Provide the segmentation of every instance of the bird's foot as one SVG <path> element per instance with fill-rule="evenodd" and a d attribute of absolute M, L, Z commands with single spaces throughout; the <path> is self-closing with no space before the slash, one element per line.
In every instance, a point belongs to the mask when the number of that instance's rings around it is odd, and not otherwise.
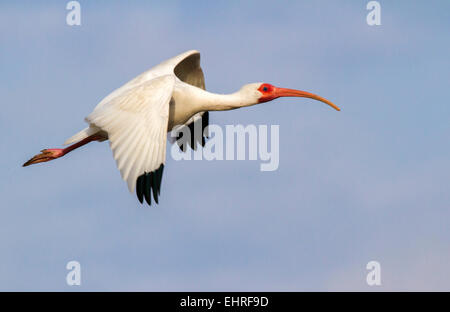
<path fill-rule="evenodd" d="M 64 155 L 64 149 L 43 149 L 40 154 L 36 155 L 32 158 L 23 164 L 23 167 L 38 163 L 50 161 L 60 157 Z"/>

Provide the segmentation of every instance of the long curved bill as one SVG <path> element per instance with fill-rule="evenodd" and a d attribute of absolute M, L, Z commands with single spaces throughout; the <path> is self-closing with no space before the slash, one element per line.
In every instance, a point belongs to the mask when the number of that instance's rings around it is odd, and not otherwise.
<path fill-rule="evenodd" d="M 292 89 L 280 88 L 277 87 L 274 93 L 275 93 L 276 97 L 302 97 L 309 98 L 320 101 L 327 104 L 333 108 L 338 111 L 340 111 L 340 108 L 331 102 L 326 99 L 314 94 L 304 91 Z"/>

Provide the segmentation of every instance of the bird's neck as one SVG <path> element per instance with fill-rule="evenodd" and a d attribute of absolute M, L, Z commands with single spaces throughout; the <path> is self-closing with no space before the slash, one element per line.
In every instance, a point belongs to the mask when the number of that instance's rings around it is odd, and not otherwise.
<path fill-rule="evenodd" d="M 238 91 L 234 93 L 228 94 L 218 94 L 209 92 L 202 89 L 196 88 L 191 88 L 191 95 L 193 100 L 195 99 L 198 111 L 222 111 L 236 109 L 241 107 L 250 106 L 256 104 L 255 101 L 249 100 L 245 95 Z"/>

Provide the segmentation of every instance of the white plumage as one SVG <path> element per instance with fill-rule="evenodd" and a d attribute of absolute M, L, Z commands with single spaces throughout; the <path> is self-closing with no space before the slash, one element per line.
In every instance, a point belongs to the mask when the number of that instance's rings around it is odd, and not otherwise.
<path fill-rule="evenodd" d="M 98 128 L 107 133 L 112 151 L 123 179 L 127 181 L 130 192 L 134 191 L 136 184 L 136 179 L 144 172 L 152 172 L 165 162 L 166 142 L 169 111 L 169 105 L 175 81 L 173 74 L 154 78 L 124 91 L 105 104 L 97 107 L 86 119 L 89 124 Z"/>
<path fill-rule="evenodd" d="M 89 127 L 84 129 L 67 140 L 65 145 L 74 143 L 96 134 L 100 134 L 109 140 L 113 154 L 122 177 L 127 183 L 130 192 L 135 191 L 137 178 L 144 173 L 153 172 L 165 163 L 166 149 L 166 140 L 168 128 L 169 112 L 169 107 L 173 92 L 175 83 L 184 84 L 183 79 L 195 86 L 204 89 L 204 79 L 199 60 L 200 56 L 198 51 L 191 50 L 166 61 L 141 74 L 107 96 L 99 103 L 91 114 L 84 119 L 89 123 Z M 185 123 L 190 125 L 194 120 L 194 116 Z M 195 120 L 201 118 L 202 112 L 196 114 Z M 176 69 L 178 76 L 174 75 Z"/>

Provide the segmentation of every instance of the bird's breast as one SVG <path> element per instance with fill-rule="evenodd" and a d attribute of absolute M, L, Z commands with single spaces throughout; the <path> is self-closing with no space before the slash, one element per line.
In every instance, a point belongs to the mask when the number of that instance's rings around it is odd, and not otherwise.
<path fill-rule="evenodd" d="M 173 96 L 170 102 L 169 107 L 168 131 L 171 131 L 175 126 L 184 124 L 196 113 L 194 107 L 187 102 L 180 98 L 175 96 Z"/>

